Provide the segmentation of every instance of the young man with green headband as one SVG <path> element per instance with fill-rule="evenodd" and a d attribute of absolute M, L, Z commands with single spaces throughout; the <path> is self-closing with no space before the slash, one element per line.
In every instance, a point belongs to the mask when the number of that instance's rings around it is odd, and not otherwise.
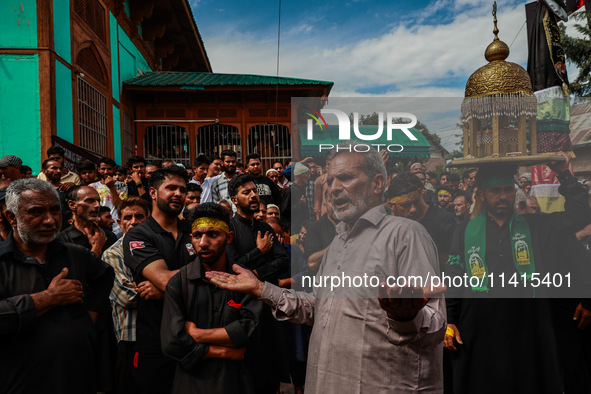
<path fill-rule="evenodd" d="M 530 286 L 532 277 L 560 271 L 566 259 L 560 250 L 565 235 L 574 233 L 591 221 L 591 211 L 585 191 L 568 169 L 571 159 L 567 156 L 566 160 L 551 165 L 561 182 L 560 191 L 566 198 L 565 212 L 550 215 L 536 214 L 517 216 L 514 211 L 516 166 L 486 165 L 479 169 L 476 181 L 480 191 L 477 197 L 482 207 L 480 211 L 477 203 L 475 217 L 457 228 L 452 242 L 446 275 L 456 277 L 479 278 L 462 288 L 452 286 L 447 293 L 448 327 L 444 344 L 446 348 L 454 351 L 454 393 L 496 393 L 500 392 L 543 393 L 563 392 L 564 386 L 553 323 L 552 305 L 543 289 Z"/>

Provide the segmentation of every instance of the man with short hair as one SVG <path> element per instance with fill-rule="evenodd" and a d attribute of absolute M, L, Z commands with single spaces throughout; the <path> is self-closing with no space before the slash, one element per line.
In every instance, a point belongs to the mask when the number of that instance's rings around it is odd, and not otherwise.
<path fill-rule="evenodd" d="M 68 190 L 62 190 L 66 192 L 75 185 L 81 185 L 82 182 L 79 175 L 69 170 L 65 166 L 65 150 L 58 146 L 52 146 L 46 150 L 47 159 L 51 159 L 57 161 L 61 164 L 61 182 L 64 184 L 72 184 L 68 186 Z M 47 179 L 43 173 L 40 173 L 36 178 L 47 181 Z"/>
<path fill-rule="evenodd" d="M 88 160 L 82 160 L 76 165 L 81 181 L 81 185 L 89 185 L 95 182 L 97 178 L 96 167 L 94 163 Z"/>
<path fill-rule="evenodd" d="M 246 173 L 252 176 L 258 192 L 259 198 L 269 204 L 281 205 L 281 194 L 277 186 L 266 176 L 262 175 L 261 162 L 259 154 L 255 153 L 251 153 L 246 158 Z"/>
<path fill-rule="evenodd" d="M 272 166 L 274 166 L 272 168 L 277 172 L 279 176 L 278 181 L 280 187 L 283 188 L 287 188 L 291 183 L 285 176 L 283 173 L 284 165 L 279 161 L 275 161 Z"/>
<path fill-rule="evenodd" d="M 148 192 L 149 187 L 149 183 L 146 177 L 146 166 L 147 162 L 146 159 L 140 156 L 131 156 L 127 161 L 127 167 L 131 170 L 131 174 L 132 180 L 129 182 L 127 182 L 128 196 L 138 196 L 143 197 L 149 200 L 149 195 L 145 196 Z"/>
<path fill-rule="evenodd" d="M 225 248 L 232 241 L 233 235 L 229 228 L 229 213 L 222 207 L 214 203 L 203 203 L 190 212 L 188 218 L 192 225 L 191 242 L 197 253 L 194 261 L 181 268 L 179 273 L 172 277 L 166 287 L 161 333 L 163 352 L 177 362 L 172 393 L 202 392 L 207 393 L 254 393 L 254 383 L 248 371 L 244 357 L 246 349 L 253 341 L 262 311 L 262 303 L 252 296 L 221 289 L 212 285 L 205 277 L 205 272 L 212 270 L 232 272 L 232 262 L 227 256 Z"/>
<path fill-rule="evenodd" d="M 465 171 L 464 171 L 462 175 L 463 183 L 463 190 L 465 191 L 469 189 L 470 189 L 471 191 L 475 184 L 476 174 L 477 176 L 477 170 L 475 169 L 469 169 Z"/>
<path fill-rule="evenodd" d="M 455 228 L 454 215 L 447 211 L 427 203 L 424 199 L 426 192 L 422 183 L 416 174 L 406 173 L 402 173 L 393 179 L 386 193 L 386 204 L 390 209 L 393 215 L 410 219 L 419 222 L 427 231 L 435 243 L 439 254 L 440 267 L 443 268 L 449 256 L 449 248 L 453 232 Z"/>
<path fill-rule="evenodd" d="M 61 180 L 62 174 L 61 170 L 62 168 L 61 163 L 56 160 L 52 159 L 46 159 L 42 164 L 42 171 L 40 175 L 43 174 L 45 179 L 42 179 L 53 185 L 56 189 L 60 189 L 62 185 Z"/>
<path fill-rule="evenodd" d="M 69 191 L 68 196 L 68 204 L 70 209 L 74 214 L 74 220 L 72 225 L 62 231 L 58 237 L 61 241 L 76 244 L 89 250 L 99 256 L 109 247 L 116 242 L 117 238 L 113 232 L 99 228 L 100 199 L 96 190 L 88 186 L 76 186 Z"/>
<path fill-rule="evenodd" d="M 150 180 L 154 172 L 158 170 L 158 167 L 155 165 L 151 164 L 147 164 L 145 168 L 145 176 L 148 181 Z"/>
<path fill-rule="evenodd" d="M 447 179 L 446 186 L 452 195 L 452 199 L 456 195 L 457 195 L 459 189 L 460 179 L 459 175 L 453 173 L 449 175 L 448 174 Z"/>
<path fill-rule="evenodd" d="M 263 201 L 259 201 L 259 207 L 258 211 L 254 214 L 254 218 L 259 221 L 266 222 L 267 216 L 267 204 Z"/>
<path fill-rule="evenodd" d="M 14 155 L 6 155 L 0 159 L 0 176 L 9 181 L 15 181 L 24 177 L 20 171 L 20 167 L 22 164 L 22 160 Z"/>
<path fill-rule="evenodd" d="M 135 350 L 138 288 L 143 292 L 156 294 L 158 290 L 153 287 L 150 282 L 143 282 L 136 286 L 131 270 L 124 264 L 123 236 L 102 254 L 102 259 L 114 269 L 115 279 L 109 298 L 111 303 L 113 321 L 117 343 L 117 352 L 115 368 L 115 391 L 119 393 L 135 393 L 132 372 L 133 358 Z M 123 200 L 118 208 L 118 223 L 125 235 L 132 228 L 146 221 L 150 213 L 150 208 L 145 200 L 137 196 L 133 196 Z"/>
<path fill-rule="evenodd" d="M 452 193 L 450 189 L 446 186 L 441 186 L 437 188 L 437 199 L 439 207 L 439 208 L 449 211 L 447 212 L 451 212 L 453 208 L 451 204 L 453 199 Z"/>
<path fill-rule="evenodd" d="M 269 225 L 254 218 L 255 213 L 259 210 L 259 198 L 254 178 L 248 174 L 239 174 L 232 179 L 228 186 L 229 193 L 237 211 L 230 221 L 230 228 L 235 237 L 226 249 L 227 255 L 230 260 L 253 271 L 257 276 L 272 283 L 278 283 L 279 275 L 287 270 L 289 261 L 285 250 L 280 243 L 276 241 L 273 230 Z M 280 332 L 277 323 L 272 317 L 269 309 L 265 308 L 261 321 L 261 342 L 254 346 L 249 362 L 249 366 L 253 374 L 256 393 L 275 393 L 279 387 L 279 383 L 282 373 L 287 373 L 287 366 L 285 360 L 280 357 L 281 342 L 278 337 Z"/>
<path fill-rule="evenodd" d="M 459 192 L 453 201 L 456 223 L 460 223 L 468 219 L 470 216 L 471 199 L 468 199 L 468 196 L 463 192 Z"/>
<path fill-rule="evenodd" d="M 236 174 L 236 165 L 237 155 L 235 151 L 231 150 L 225 150 L 221 152 L 222 168 L 223 172 L 220 178 L 215 181 L 212 185 L 211 190 L 212 201 L 218 204 L 221 200 L 230 198 L 228 191 L 228 185 L 230 181 Z"/>
<path fill-rule="evenodd" d="M 202 190 L 201 186 L 195 183 L 187 183 L 187 194 L 185 198 L 185 204 L 184 211 L 188 211 L 193 209 L 201 203 Z"/>
<path fill-rule="evenodd" d="M 447 180 L 449 175 L 451 175 L 451 173 L 447 171 L 443 171 L 440 175 L 440 183 L 439 181 L 440 186 L 444 186 L 447 185 Z"/>
<path fill-rule="evenodd" d="M 190 180 L 190 183 L 195 183 L 199 185 L 203 185 L 203 183 L 207 176 L 211 162 L 207 156 L 203 155 L 199 155 L 194 161 L 193 170 L 194 174 L 194 178 Z"/>
<path fill-rule="evenodd" d="M 429 391 L 438 392 L 442 391 L 441 357 L 445 322 L 444 303 L 442 299 L 436 299 L 416 288 L 381 289 L 378 301 L 377 288 L 370 286 L 365 289 L 341 287 L 335 290 L 316 286 L 312 294 L 286 289 L 262 282 L 249 271 L 234 265 L 237 276 L 212 271 L 205 273 L 211 282 L 223 288 L 249 293 L 259 297 L 272 308 L 277 319 L 306 324 L 314 323 L 309 347 L 306 383 L 306 391 L 312 393 L 411 392 Z M 316 277 L 339 277 L 351 273 L 372 275 L 381 270 L 387 275 L 407 276 L 414 275 L 423 277 L 439 273 L 435 245 L 423 227 L 413 221 L 388 215 L 383 205 L 386 172 L 382 158 L 374 149 L 367 153 L 348 152 L 353 142 L 342 143 L 332 161 L 328 175 L 330 195 L 336 216 L 342 221 L 337 227 L 337 235 L 329 247 Z M 415 290 L 419 298 L 409 299 Z"/>
<path fill-rule="evenodd" d="M 116 221 L 112 218 L 109 207 L 100 207 L 99 212 L 99 219 L 97 223 L 99 227 L 103 229 L 104 230 L 112 231 L 113 224 Z"/>
<path fill-rule="evenodd" d="M 61 212 L 59 200 L 54 187 L 47 182 L 32 178 L 26 178 L 12 183 L 6 191 L 7 217 L 13 230 L 7 240 L 0 244 L 0 341 L 2 352 L 0 359 L 0 393 L 33 393 L 41 391 L 51 393 L 80 393 L 93 394 L 97 392 L 95 362 L 97 344 L 93 322 L 99 312 L 109 312 L 108 295 L 113 282 L 113 270 L 97 257 L 86 250 L 77 246 L 63 243 L 56 239 L 61 223 Z"/>
<path fill-rule="evenodd" d="M 115 161 L 108 157 L 102 157 L 99 162 L 98 173 L 100 177 L 100 181 L 90 184 L 89 186 L 97 190 L 100 197 L 100 205 L 110 207 L 112 217 L 115 221 L 118 218 L 117 213 L 117 206 L 120 204 L 121 200 L 127 197 L 127 185 L 123 182 L 117 182 L 113 177 L 116 165 Z M 112 231 L 118 236 L 123 233 L 116 222 Z"/>
<path fill-rule="evenodd" d="M 578 331 L 572 321 L 561 323 L 557 321 L 550 297 L 557 288 L 531 285 L 532 281 L 524 279 L 563 271 L 563 267 L 575 268 L 564 255 L 565 235 L 571 235 L 591 222 L 591 212 L 585 191 L 568 169 L 571 159 L 565 155 L 567 160 L 550 165 L 561 183 L 559 190 L 566 200 L 564 213 L 516 215 L 514 209 L 516 194 L 515 182 L 516 166 L 491 164 L 480 167 L 476 179 L 476 184 L 481 193 L 478 197 L 483 205 L 477 216 L 459 226 L 454 234 L 446 274 L 452 277 L 460 276 L 477 277 L 478 281 L 469 280 L 467 287 L 453 287 L 449 289 L 447 302 L 448 324 L 444 346 L 454 352 L 454 393 L 495 393 L 506 391 L 525 393 L 566 393 L 563 373 L 570 374 L 563 367 L 559 354 L 569 331 L 555 332 L 555 323 Z M 501 274 L 506 278 L 516 277 L 516 284 L 509 284 L 510 278 L 499 284 Z M 574 310 L 567 313 L 567 320 L 571 320 Z M 567 357 L 574 357 L 576 352 L 570 352 Z M 494 282 L 489 278 L 494 273 Z"/>
<path fill-rule="evenodd" d="M 128 231 L 123 240 L 124 262 L 132 271 L 136 283 L 148 281 L 158 290 L 163 293 L 169 280 L 183 266 L 189 263 L 197 254 L 190 241 L 190 224 L 178 218 L 183 208 L 186 195 L 186 171 L 177 165 L 156 170 L 151 179 L 150 195 L 152 199 L 152 216 L 144 222 Z M 138 311 L 136 333 L 136 353 L 134 357 L 133 375 L 136 386 L 140 392 L 160 393 L 170 393 L 174 376 L 175 362 L 163 355 L 160 340 L 160 328 L 162 321 L 163 300 L 152 296 L 138 298 Z"/>

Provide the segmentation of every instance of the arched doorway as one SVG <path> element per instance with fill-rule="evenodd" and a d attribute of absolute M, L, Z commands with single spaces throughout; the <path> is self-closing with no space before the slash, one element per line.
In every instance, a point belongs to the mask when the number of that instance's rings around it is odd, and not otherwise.
<path fill-rule="evenodd" d="M 196 156 L 203 154 L 208 155 L 215 154 L 219 155 L 223 150 L 230 149 L 236 151 L 239 159 L 242 153 L 241 140 L 238 128 L 234 126 L 222 124 L 212 124 L 198 128 L 196 138 Z"/>
<path fill-rule="evenodd" d="M 180 163 L 187 167 L 191 167 L 190 158 L 190 152 L 189 141 L 186 128 L 174 125 L 157 125 L 146 128 L 146 133 L 144 139 L 144 155 L 146 159 L 150 161 L 163 160 L 171 160 L 176 163 Z"/>
<path fill-rule="evenodd" d="M 253 126 L 249 129 L 248 140 L 248 153 L 258 153 L 261 157 L 261 165 L 264 172 L 272 167 L 273 161 L 279 161 L 285 163 L 291 160 L 291 142 L 289 128 L 283 125 L 266 123 Z"/>

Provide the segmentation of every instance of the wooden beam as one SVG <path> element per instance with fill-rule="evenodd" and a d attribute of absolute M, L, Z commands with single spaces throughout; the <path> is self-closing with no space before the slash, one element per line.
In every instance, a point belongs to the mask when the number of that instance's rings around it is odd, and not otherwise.
<path fill-rule="evenodd" d="M 155 58 L 164 58 L 173 53 L 175 49 L 175 44 L 173 40 L 164 38 L 159 38 L 154 41 L 155 51 Z"/>
<path fill-rule="evenodd" d="M 527 155 L 527 143 L 526 145 L 527 137 L 526 135 L 527 131 L 527 123 L 526 116 L 522 114 L 518 118 L 518 150 L 521 155 Z"/>
<path fill-rule="evenodd" d="M 530 148 L 532 156 L 537 154 L 537 117 L 536 115 L 529 117 L 530 121 Z"/>
<path fill-rule="evenodd" d="M 165 58 L 162 63 L 163 70 L 171 71 L 178 63 L 180 59 L 180 55 L 172 54 Z"/>
<path fill-rule="evenodd" d="M 500 152 L 500 148 L 499 127 L 499 115 L 493 113 L 492 118 L 492 127 L 493 151 L 493 155 L 495 154 L 499 154 Z"/>
<path fill-rule="evenodd" d="M 142 24 L 142 37 L 147 41 L 153 41 L 157 38 L 161 38 L 164 37 L 166 29 L 166 23 L 163 22 L 161 18 L 156 16 L 156 15 L 146 20 Z"/>
<path fill-rule="evenodd" d="M 146 18 L 148 18 L 152 16 L 154 8 L 154 0 L 130 0 L 130 15 L 132 22 L 136 25 L 142 22 Z"/>

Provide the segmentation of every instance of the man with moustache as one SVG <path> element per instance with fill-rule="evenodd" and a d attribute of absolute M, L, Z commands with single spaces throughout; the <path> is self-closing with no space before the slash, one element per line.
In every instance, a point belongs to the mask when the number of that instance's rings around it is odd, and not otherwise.
<path fill-rule="evenodd" d="M 238 211 L 230 221 L 230 229 L 234 234 L 234 240 L 226 247 L 226 252 L 229 259 L 253 271 L 259 278 L 277 284 L 279 275 L 288 269 L 289 260 L 284 248 L 276 239 L 273 229 L 266 223 L 257 220 L 253 217 L 259 210 L 259 197 L 253 177 L 248 174 L 238 174 L 229 182 L 228 190 L 232 200 Z M 260 335 L 261 341 L 254 346 L 247 361 L 254 378 L 256 393 L 276 393 L 282 376 L 289 378 L 286 360 L 281 355 L 282 349 L 278 325 L 271 315 L 269 308 L 265 308 L 262 313 L 260 325 Z"/>
<path fill-rule="evenodd" d="M 59 200 L 54 187 L 47 182 L 32 178 L 12 182 L 6 191 L 7 217 L 13 230 L 7 240 L 0 244 L 0 346 L 2 353 L 0 360 L 0 393 L 32 393 L 37 392 L 73 394 L 97 392 L 95 364 L 96 344 L 93 322 L 99 312 L 109 312 L 108 297 L 113 281 L 113 270 L 93 254 L 78 246 L 63 243 L 56 239 L 61 223 L 61 212 Z"/>
<path fill-rule="evenodd" d="M 88 186 L 78 186 L 71 189 L 68 195 L 68 205 L 73 214 L 74 222 L 70 226 L 60 233 L 58 237 L 61 241 L 76 244 L 89 250 L 99 257 L 105 250 L 116 242 L 117 238 L 113 232 L 101 229 L 98 225 L 100 210 L 100 197 L 96 190 Z"/>
<path fill-rule="evenodd" d="M 314 323 L 309 347 L 306 380 L 306 393 L 389 393 L 440 392 L 442 388 L 442 344 L 445 327 L 444 303 L 442 299 L 428 299 L 431 295 L 418 288 L 380 288 L 380 292 L 374 287 L 351 290 L 344 287 L 331 291 L 330 287 L 315 286 L 312 294 L 280 288 L 270 283 L 264 283 L 249 271 L 234 265 L 237 276 L 219 272 L 207 272 L 206 277 L 222 288 L 254 294 L 271 307 L 276 318 L 309 325 Z M 356 142 L 347 142 L 338 146 L 330 165 L 327 181 L 335 215 L 342 221 L 337 226 L 337 235 L 326 252 L 317 277 L 339 277 L 343 274 L 356 275 L 373 275 L 382 272 L 386 275 L 411 276 L 435 275 L 439 272 L 435 245 L 424 228 L 414 221 L 389 215 L 383 205 L 386 172 L 382 158 L 375 150 L 364 153 L 346 151 Z"/>
<path fill-rule="evenodd" d="M 111 210 L 112 219 L 117 220 L 117 206 L 120 204 L 121 200 L 128 196 L 127 185 L 123 182 L 116 181 L 113 177 L 116 165 L 115 161 L 108 157 L 102 157 L 99 162 L 98 173 L 100 177 L 99 181 L 88 185 L 98 191 L 100 198 L 100 205 L 109 207 Z M 117 223 L 115 223 L 113 231 L 116 235 L 123 234 Z"/>
<path fill-rule="evenodd" d="M 228 185 L 231 180 L 236 174 L 236 167 L 237 155 L 235 151 L 231 150 L 225 150 L 221 152 L 222 168 L 223 172 L 220 178 L 213 183 L 211 189 L 212 200 L 214 203 L 218 203 L 222 200 L 231 198 L 228 192 Z"/>
<path fill-rule="evenodd" d="M 186 181 L 186 172 L 183 168 L 173 165 L 156 171 L 152 176 L 149 193 L 152 199 L 152 216 L 144 222 L 128 231 L 123 240 L 124 262 L 131 270 L 136 283 L 148 281 L 163 294 L 170 278 L 176 274 L 180 268 L 194 259 L 196 252 L 190 241 L 190 223 L 178 218 L 183 208 L 187 192 Z M 163 300 L 162 295 L 138 299 L 138 309 L 136 333 L 136 352 L 134 358 L 133 373 L 135 385 L 139 393 L 170 393 L 175 371 L 175 362 L 163 354 L 160 341 L 160 329 L 162 321 Z"/>
<path fill-rule="evenodd" d="M 148 297 L 147 293 L 153 295 L 159 292 L 149 281 L 145 281 L 136 286 L 131 271 L 124 263 L 123 238 L 121 238 L 103 253 L 102 258 L 108 264 L 113 267 L 115 274 L 115 281 L 109 297 L 111 302 L 114 327 L 117 344 L 117 352 L 115 368 L 115 388 L 117 393 L 135 393 L 135 388 L 133 384 L 132 370 L 136 333 L 137 305 L 138 291 L 144 294 L 144 298 Z M 118 222 L 124 233 L 144 222 L 149 217 L 150 209 L 146 201 L 142 197 L 133 196 L 124 199 L 118 209 Z"/>
<path fill-rule="evenodd" d="M 256 153 L 251 153 L 246 158 L 246 173 L 251 175 L 256 186 L 259 197 L 259 199 L 264 201 L 268 204 L 274 204 L 280 206 L 282 202 L 282 197 L 277 185 L 266 176 L 262 174 L 261 162 L 260 155 Z"/>
<path fill-rule="evenodd" d="M 177 361 L 175 378 L 172 393 L 254 393 L 254 386 L 244 359 L 246 349 L 256 332 L 263 304 L 254 297 L 221 289 L 211 284 L 205 277 L 205 272 L 215 270 L 231 272 L 232 263 L 227 257 L 225 248 L 232 240 L 233 234 L 229 229 L 229 214 L 224 208 L 214 203 L 205 203 L 188 212 L 187 218 L 192 224 L 191 242 L 198 256 L 193 262 L 181 268 L 180 272 L 171 278 L 166 288 L 161 334 L 163 350 L 166 355 Z"/>
<path fill-rule="evenodd" d="M 535 213 L 518 216 L 514 211 L 516 188 L 514 177 L 517 171 L 516 166 L 491 164 L 480 167 L 475 182 L 480 191 L 476 208 L 477 216 L 458 226 L 452 242 L 446 275 L 475 277 L 479 278 L 478 283 L 471 281 L 467 288 L 450 288 L 447 294 L 448 327 L 445 338 L 445 347 L 454 351 L 454 393 L 496 393 L 503 391 L 526 393 L 565 393 L 559 355 L 563 332 L 554 332 L 552 303 L 549 298 L 557 288 L 531 285 L 534 281 L 530 279 L 525 282 L 521 279 L 563 272 L 564 267 L 580 269 L 580 259 L 573 266 L 564 255 L 565 235 L 573 234 L 591 222 L 591 211 L 585 191 L 568 169 L 571 158 L 565 155 L 567 160 L 550 165 L 561 183 L 559 190 L 566 200 L 565 211 L 551 215 Z M 517 279 L 517 285 L 509 284 L 512 277 Z M 499 283 L 501 274 L 506 278 L 503 284 Z M 573 280 L 578 284 L 576 274 L 573 270 Z M 492 273 L 494 282 L 489 279 Z"/>

